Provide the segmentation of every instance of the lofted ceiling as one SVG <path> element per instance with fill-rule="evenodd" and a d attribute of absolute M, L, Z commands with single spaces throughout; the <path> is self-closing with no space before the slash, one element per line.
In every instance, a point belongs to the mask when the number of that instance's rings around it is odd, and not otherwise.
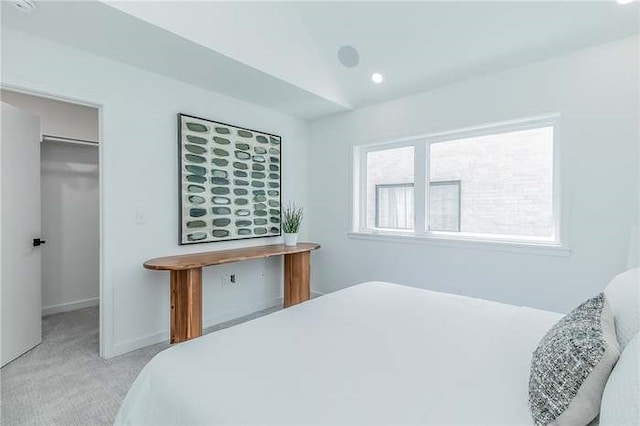
<path fill-rule="evenodd" d="M 638 33 L 640 25 L 637 3 L 623 6 L 612 1 L 507 1 L 485 2 L 481 1 L 417 2 L 348 2 L 336 3 L 322 2 L 300 3 L 295 6 L 317 46 L 324 62 L 330 64 L 340 92 L 353 107 L 360 107 L 453 83 L 458 81 L 540 60 L 589 46 L 622 38 Z M 362 60 L 360 66 L 354 69 L 343 68 L 336 60 L 336 49 L 343 44 L 350 44 L 358 49 Z M 384 84 L 372 87 L 370 74 L 377 71 L 385 76 Z"/>
<path fill-rule="evenodd" d="M 2 0 L 2 31 L 10 30 L 25 33 L 117 61 L 174 79 L 292 115 L 305 118 L 334 113 L 348 108 L 306 89 L 214 50 L 192 41 L 98 1 L 53 1 L 39 0 L 37 9 L 27 15 L 11 5 L 11 1 Z M 172 3 L 154 2 L 144 2 L 145 6 L 162 10 Z M 191 2 L 175 2 L 187 6 Z"/>
<path fill-rule="evenodd" d="M 309 119 L 385 101 L 584 48 L 637 34 L 640 26 L 638 4 L 620 5 L 612 1 L 592 2 L 558 1 L 506 2 L 460 1 L 434 2 L 231 2 L 196 1 L 40 1 L 31 15 L 20 12 L 7 1 L 2 1 L 2 27 L 40 37 L 292 115 Z M 352 45 L 359 51 L 360 61 L 358 67 L 346 68 L 337 61 L 337 50 L 344 45 Z M 386 79 L 381 85 L 374 85 L 369 78 L 373 72 L 380 72 Z"/>

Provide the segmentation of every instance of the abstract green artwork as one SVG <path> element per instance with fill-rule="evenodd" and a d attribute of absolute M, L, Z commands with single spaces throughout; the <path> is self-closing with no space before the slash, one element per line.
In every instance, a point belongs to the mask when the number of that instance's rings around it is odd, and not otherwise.
<path fill-rule="evenodd" d="M 239 127 L 183 114 L 178 114 L 180 202 L 180 245 L 281 235 L 281 140 L 280 136 Z"/>

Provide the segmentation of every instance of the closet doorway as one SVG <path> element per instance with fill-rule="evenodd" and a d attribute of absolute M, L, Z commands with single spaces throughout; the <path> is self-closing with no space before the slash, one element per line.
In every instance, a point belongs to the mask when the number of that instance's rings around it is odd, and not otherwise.
<path fill-rule="evenodd" d="M 13 297 L 17 300 L 11 300 L 11 286 L 20 271 L 13 271 L 14 279 L 5 275 L 5 243 L 3 239 L 3 290 L 2 305 L 19 303 L 23 305 L 20 314 L 15 309 L 15 318 L 2 317 L 2 322 L 10 328 L 3 327 L 3 347 L 15 345 L 9 352 L 14 354 L 8 359 L 3 355 L 2 364 L 6 364 L 39 343 L 41 338 L 62 339 L 84 337 L 83 343 L 99 354 L 100 237 L 99 128 L 99 108 L 3 89 L 0 93 L 4 109 L 7 104 L 18 112 L 39 118 L 40 126 L 39 146 L 40 214 L 39 232 L 29 231 L 18 240 L 29 240 L 32 266 L 39 262 L 41 272 L 39 297 Z M 30 322 L 41 321 L 41 336 L 36 336 L 38 331 L 33 327 L 26 331 L 20 324 L 25 319 Z M 3 229 L 12 225 L 3 219 Z M 18 142 L 4 139 L 3 145 Z M 11 160 L 3 157 L 3 166 Z M 32 335 L 24 337 L 25 331 Z M 18 128 L 16 135 L 21 136 Z M 5 301 L 5 293 L 9 295 Z"/>

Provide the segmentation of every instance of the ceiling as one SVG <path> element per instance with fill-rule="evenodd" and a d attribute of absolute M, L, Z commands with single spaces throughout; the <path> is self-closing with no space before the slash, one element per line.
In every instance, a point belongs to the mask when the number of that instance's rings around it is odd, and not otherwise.
<path fill-rule="evenodd" d="M 339 90 L 353 107 L 360 107 L 453 83 L 476 76 L 518 66 L 592 45 L 618 39 L 638 33 L 640 26 L 637 4 L 621 6 L 613 1 L 602 2 L 546 1 L 521 2 L 515 1 L 489 2 L 476 1 L 466 2 L 379 2 L 365 3 L 355 2 L 333 3 L 326 2 L 302 3 L 296 6 L 324 61 L 330 64 L 339 86 Z M 337 47 L 349 43 L 360 51 L 361 65 L 355 69 L 344 68 L 335 61 Z M 377 70 L 385 76 L 384 84 L 373 87 L 369 76 Z"/>
<path fill-rule="evenodd" d="M 26 33 L 143 69 L 161 75 L 295 116 L 307 118 L 343 111 L 347 108 L 315 93 L 194 42 L 97 1 L 49 1 L 39 0 L 37 9 L 30 14 L 23 13 L 6 1 L 1 2 L 2 31 L 11 30 Z M 153 2 L 156 6 L 165 4 Z M 1 43 L 6 38 L 0 37 Z"/>
<path fill-rule="evenodd" d="M 589 46 L 638 34 L 640 27 L 638 4 L 619 5 L 614 2 L 478 2 L 215 2 L 193 1 L 40 1 L 32 14 L 21 13 L 8 2 L 2 1 L 2 28 L 28 33 L 210 90 L 299 117 L 309 119 L 389 100 L 485 74 L 519 66 Z M 337 48 L 347 44 L 357 47 L 361 61 L 356 68 L 345 68 L 337 60 Z M 385 78 L 384 84 L 374 85 L 369 79 L 372 72 L 381 72 Z"/>

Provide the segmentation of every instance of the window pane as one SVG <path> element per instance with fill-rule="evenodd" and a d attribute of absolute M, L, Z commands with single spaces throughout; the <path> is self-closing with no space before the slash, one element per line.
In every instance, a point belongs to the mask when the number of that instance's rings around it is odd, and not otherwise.
<path fill-rule="evenodd" d="M 376 228 L 405 229 L 413 229 L 414 205 L 414 195 L 413 184 L 385 184 L 381 185 L 376 185 Z"/>
<path fill-rule="evenodd" d="M 430 190 L 429 194 L 430 200 L 430 230 L 435 231 L 439 231 L 460 232 L 460 181 L 445 181 L 433 182 L 430 182 Z"/>
<path fill-rule="evenodd" d="M 430 145 L 430 182 L 445 181 L 458 181 L 459 206 L 460 212 L 458 232 L 470 233 L 548 238 L 554 237 L 553 204 L 553 127 L 539 128 L 435 143 Z M 429 217 L 431 230 L 450 227 L 455 221 L 454 189 L 438 188 L 430 184 L 430 207 Z"/>
<path fill-rule="evenodd" d="M 366 228 L 414 229 L 414 202 L 413 193 L 414 171 L 414 147 L 403 147 L 385 150 L 369 152 L 366 159 L 367 186 L 366 201 Z M 379 226 L 375 224 L 378 217 Z"/>

